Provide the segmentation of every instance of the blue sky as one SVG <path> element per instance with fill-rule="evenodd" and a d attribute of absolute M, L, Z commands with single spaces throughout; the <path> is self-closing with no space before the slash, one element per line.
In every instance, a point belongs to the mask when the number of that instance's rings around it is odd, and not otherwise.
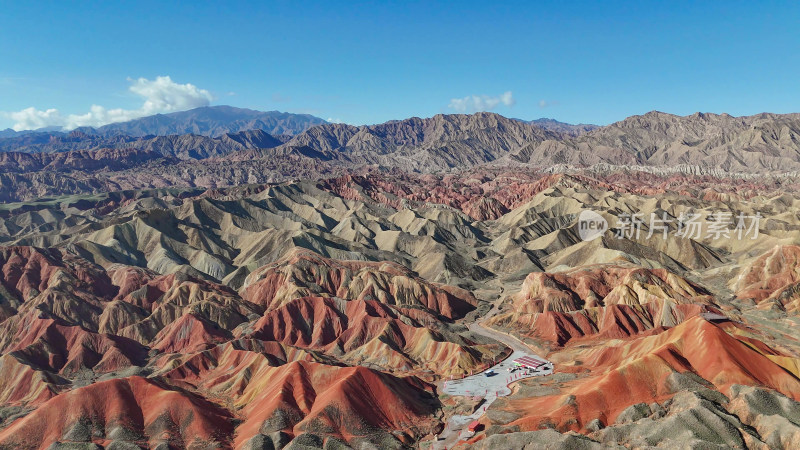
<path fill-rule="evenodd" d="M 0 2 L 0 129 L 47 121 L 98 124 L 112 119 L 207 104 L 225 104 L 256 109 L 303 112 L 356 124 L 377 123 L 393 119 L 487 109 L 507 116 L 528 119 L 549 117 L 564 121 L 605 124 L 654 109 L 682 115 L 699 111 L 745 115 L 766 111 L 782 113 L 800 111 L 800 2 L 642 2 L 508 2 L 498 6 L 487 2 L 384 2 L 379 5 L 353 2 L 164 2 Z M 16 119 L 9 114 L 31 108 Z"/>

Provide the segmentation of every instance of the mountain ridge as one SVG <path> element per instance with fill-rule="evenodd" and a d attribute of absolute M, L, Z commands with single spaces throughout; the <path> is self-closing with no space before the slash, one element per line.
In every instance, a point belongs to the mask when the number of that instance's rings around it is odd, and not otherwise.
<path fill-rule="evenodd" d="M 122 134 L 137 137 L 151 134 L 160 135 L 185 134 L 189 133 L 213 137 L 218 137 L 224 134 L 259 129 L 273 135 L 296 134 L 316 125 L 327 123 L 326 121 L 308 114 L 298 114 L 276 111 L 261 111 L 224 105 L 195 108 L 191 110 L 150 116 L 125 122 L 109 124 L 95 129 L 95 133 L 102 135 Z"/>
<path fill-rule="evenodd" d="M 10 128 L 0 131 L 0 139 L 15 138 L 31 135 L 43 135 L 61 136 L 75 132 L 106 137 L 121 135 L 136 137 L 155 135 L 193 134 L 211 137 L 218 137 L 224 134 L 260 129 L 274 135 L 295 135 L 315 125 L 328 123 L 322 119 L 309 114 L 299 114 L 277 111 L 261 111 L 224 105 L 198 107 L 190 110 L 147 116 L 123 122 L 117 122 L 97 127 L 85 126 L 66 131 L 60 127 L 48 127 L 32 130 L 16 131 Z"/>
<path fill-rule="evenodd" d="M 0 152 L 35 153 L 61 153 L 75 151 L 95 151 L 105 149 L 132 149 L 155 152 L 167 156 L 173 156 L 182 159 L 201 159 L 224 155 L 231 152 L 250 149 L 275 147 L 284 144 L 282 140 L 262 130 L 250 130 L 228 133 L 215 137 L 191 134 L 137 137 L 125 135 L 104 136 L 89 134 L 79 130 L 75 130 L 65 135 L 33 134 L 23 136 L 18 139 L 0 139 Z"/>
<path fill-rule="evenodd" d="M 397 170 L 416 173 L 462 171 L 484 166 L 557 171 L 592 168 L 594 172 L 607 173 L 619 170 L 740 177 L 798 173 L 800 169 L 800 114 L 761 114 L 739 117 L 722 114 L 700 113 L 684 116 L 652 111 L 577 135 L 546 129 L 538 125 L 487 112 L 472 114 L 442 114 L 427 118 L 413 118 L 374 125 L 321 124 L 293 136 L 274 136 L 259 129 L 213 137 L 192 134 L 142 137 L 89 135 L 78 129 L 68 134 L 33 133 L 0 141 L 0 151 L 30 152 L 97 151 L 109 148 L 147 152 L 167 158 L 160 163 L 149 157 L 133 164 L 107 164 L 104 170 L 85 171 L 75 166 L 63 166 L 60 179 L 54 179 L 49 166 L 26 163 L 21 156 L 6 159 L 0 200 L 16 201 L 34 198 L 38 195 L 59 195 L 127 189 L 178 187 L 221 187 L 244 183 L 278 182 L 298 178 L 323 178 L 355 172 Z"/>

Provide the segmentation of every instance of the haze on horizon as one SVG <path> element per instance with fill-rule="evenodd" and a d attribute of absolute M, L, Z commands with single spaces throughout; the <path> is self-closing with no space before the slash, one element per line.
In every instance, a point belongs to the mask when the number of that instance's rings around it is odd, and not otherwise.
<path fill-rule="evenodd" d="M 660 5 L 639 5 L 615 2 L 598 5 L 589 2 L 486 5 L 477 2 L 463 3 L 457 8 L 418 2 L 384 5 L 339 5 L 320 2 L 301 7 L 280 3 L 246 5 L 247 15 L 221 5 L 171 5 L 143 2 L 133 10 L 112 4 L 93 6 L 5 4 L 0 19 L 0 60 L 11 62 L 0 67 L 0 129 L 95 126 L 208 105 L 226 104 L 246 108 L 311 114 L 327 120 L 366 125 L 415 116 L 486 111 L 528 120 L 547 117 L 566 122 L 603 125 L 652 110 L 684 115 L 698 111 L 741 115 L 796 112 L 800 96 L 794 74 L 800 66 L 799 5 L 791 2 Z"/>

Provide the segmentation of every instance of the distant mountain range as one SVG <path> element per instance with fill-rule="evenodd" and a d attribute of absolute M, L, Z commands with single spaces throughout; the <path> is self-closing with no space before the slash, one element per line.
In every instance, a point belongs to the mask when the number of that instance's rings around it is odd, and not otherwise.
<path fill-rule="evenodd" d="M 191 110 L 162 115 L 160 114 L 125 122 L 106 125 L 95 130 L 97 134 L 106 136 L 119 134 L 137 137 L 151 135 L 159 135 L 192 134 L 213 137 L 218 137 L 226 134 L 252 130 L 261 130 L 273 135 L 296 135 L 314 126 L 326 123 L 326 121 L 308 114 L 295 114 L 276 111 L 265 112 L 228 106 L 209 106 Z"/>
<path fill-rule="evenodd" d="M 320 125 L 297 135 L 285 144 L 261 153 L 265 155 L 285 153 L 292 148 L 350 165 L 376 165 L 420 172 L 468 168 L 483 164 L 525 165 L 542 168 L 557 165 L 584 167 L 596 165 L 671 167 L 686 165 L 730 172 L 767 172 L 800 170 L 800 114 L 762 114 L 744 117 L 698 113 L 683 117 L 654 111 L 640 116 L 633 116 L 610 125 L 578 133 L 558 131 L 535 123 L 509 119 L 493 113 L 478 113 L 471 115 L 438 115 L 428 119 L 414 118 L 377 125 L 356 127 L 339 124 Z"/>
<path fill-rule="evenodd" d="M 261 130 L 252 130 L 229 133 L 214 137 L 192 134 L 176 134 L 172 135 L 135 137 L 126 135 L 115 135 L 107 136 L 95 134 L 88 134 L 83 131 L 76 130 L 66 134 L 39 133 L 27 134 L 13 138 L 0 139 L 0 152 L 46 153 L 108 149 L 133 149 L 153 152 L 181 159 L 200 159 L 225 155 L 232 152 L 243 150 L 270 148 L 280 145 L 292 136 L 283 135 L 276 137 Z"/>
<path fill-rule="evenodd" d="M 415 118 L 359 127 L 343 124 L 327 124 L 318 126 L 299 134 L 282 146 L 260 153 L 265 156 L 297 151 L 349 165 L 372 165 L 424 172 L 434 170 L 471 167 L 500 159 L 532 143 L 564 139 L 566 135 L 532 124 L 510 119 L 491 113 L 477 113 L 473 115 L 437 115 L 427 119 Z M 235 158 L 246 158 L 251 156 L 247 154 L 229 155 Z"/>
<path fill-rule="evenodd" d="M 297 114 L 274 111 L 267 112 L 221 105 L 196 108 L 191 110 L 145 117 L 125 122 L 115 123 L 96 128 L 82 127 L 69 131 L 64 131 L 59 127 L 49 127 L 32 130 L 16 131 L 12 129 L 0 130 L 0 139 L 11 138 L 20 138 L 24 136 L 39 136 L 33 140 L 41 141 L 43 136 L 60 136 L 76 132 L 92 136 L 110 137 L 122 135 L 132 137 L 159 136 L 190 134 L 212 137 L 252 130 L 261 130 L 275 136 L 291 136 L 299 134 L 314 126 L 328 123 L 324 120 L 308 114 Z M 526 123 L 530 123 L 549 130 L 573 135 L 577 135 L 600 128 L 596 125 L 584 124 L 571 124 L 548 118 L 542 118 L 533 120 L 513 119 Z"/>
<path fill-rule="evenodd" d="M 134 149 L 153 152 L 181 159 L 201 159 L 223 155 L 243 150 L 267 149 L 276 147 L 300 135 L 290 147 L 307 145 L 317 151 L 330 150 L 335 141 L 339 147 L 344 145 L 339 138 L 357 134 L 358 130 L 366 130 L 370 136 L 382 136 L 387 140 L 374 149 L 369 142 L 358 143 L 358 135 L 348 146 L 362 146 L 366 153 L 395 153 L 391 148 L 399 147 L 408 152 L 417 145 L 446 147 L 448 142 L 458 141 L 457 135 L 463 132 L 468 141 L 471 125 L 459 115 L 439 116 L 450 122 L 440 131 L 432 130 L 438 119 L 406 119 L 372 126 L 356 127 L 344 124 L 330 124 L 319 118 L 310 115 L 285 113 L 276 111 L 264 112 L 228 106 L 210 106 L 176 113 L 155 115 L 126 122 L 116 123 L 97 128 L 83 127 L 67 132 L 59 131 L 53 127 L 19 132 L 8 130 L 0 131 L 0 151 L 29 153 L 79 151 L 106 149 Z M 458 155 L 459 151 L 488 152 L 490 159 L 495 159 L 511 149 L 510 144 L 519 145 L 536 140 L 536 136 L 555 139 L 565 136 L 577 136 L 599 127 L 592 125 L 574 125 L 545 118 L 529 121 L 513 119 L 523 125 L 514 125 L 503 117 L 505 123 L 500 133 L 475 140 L 453 151 L 452 157 L 457 160 L 466 158 L 475 163 L 487 161 L 487 155 Z M 325 129 L 308 133 L 304 132 L 319 125 L 329 125 Z M 558 132 L 558 135 L 544 135 L 542 130 Z M 364 153 L 363 158 L 372 159 L 370 155 Z M 494 126 L 487 124 L 487 131 Z M 401 135 L 392 137 L 395 131 Z"/>
<path fill-rule="evenodd" d="M 515 119 L 525 122 L 534 124 L 546 129 L 576 136 L 602 127 L 591 124 L 573 124 L 562 122 L 548 118 L 542 118 L 529 121 L 525 121 L 521 119 Z"/>
<path fill-rule="evenodd" d="M 234 128 L 214 137 L 189 133 L 137 136 L 83 129 L 65 133 L 24 133 L 0 140 L 0 152 L 7 152 L 0 163 L 0 201 L 24 200 L 49 195 L 172 186 L 217 187 L 252 183 L 256 184 L 298 178 L 317 178 L 354 171 L 393 170 L 422 173 L 463 170 L 481 166 L 512 167 L 545 170 L 592 167 L 607 171 L 616 168 L 663 172 L 673 170 L 701 174 L 747 173 L 752 174 L 800 173 L 800 114 L 762 114 L 744 117 L 699 113 L 682 117 L 655 111 L 601 127 L 565 124 L 550 120 L 522 121 L 491 113 L 439 115 L 429 118 L 413 118 L 366 126 L 328 123 L 297 122 L 306 116 L 291 117 L 285 122 L 308 128 L 293 135 L 283 133 L 275 135 L 261 129 L 234 132 L 246 122 L 229 114 L 227 123 Z M 214 110 L 230 113 L 235 109 L 215 108 L 186 112 L 178 129 L 178 119 L 172 116 L 174 130 L 190 128 L 215 134 L 224 129 L 222 118 L 214 127 L 204 114 Z M 158 122 L 149 118 L 138 124 L 115 124 L 117 130 L 126 129 L 135 133 L 154 131 L 143 124 Z M 31 158 L 25 154 L 77 152 L 63 157 Z M 120 164 L 113 163 L 114 157 L 126 160 Z"/>
<path fill-rule="evenodd" d="M 218 137 L 226 134 L 252 130 L 262 130 L 273 135 L 294 135 L 304 131 L 313 126 L 326 123 L 323 119 L 307 114 L 295 114 L 276 111 L 260 111 L 221 105 L 223 106 L 211 106 L 167 114 L 159 114 L 124 122 L 110 124 L 98 128 L 84 127 L 73 130 L 84 134 L 107 137 L 121 135 L 133 137 L 190 134 L 213 137 Z M 11 138 L 39 134 L 49 134 L 53 135 L 68 134 L 57 127 L 49 127 L 40 129 L 17 132 L 10 129 L 0 131 L 0 138 Z"/>

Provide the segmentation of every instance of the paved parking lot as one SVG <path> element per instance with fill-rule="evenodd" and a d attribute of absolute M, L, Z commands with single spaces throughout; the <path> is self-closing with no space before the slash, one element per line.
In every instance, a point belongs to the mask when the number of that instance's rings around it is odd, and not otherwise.
<path fill-rule="evenodd" d="M 491 368 L 496 374 L 492 376 L 486 376 L 484 372 L 468 377 L 462 379 L 445 382 L 442 392 L 449 395 L 472 396 L 481 397 L 494 396 L 494 397 L 507 395 L 511 392 L 507 385 L 520 379 L 537 376 L 552 375 L 552 365 L 546 365 L 547 369 L 542 369 L 535 371 L 517 370 L 509 373 L 508 368 L 513 366 L 512 361 L 523 356 L 530 356 L 544 361 L 544 359 L 532 354 L 518 351 L 514 351 L 509 358 Z"/>
<path fill-rule="evenodd" d="M 527 355 L 540 360 L 547 360 L 529 352 L 515 350 L 507 359 L 487 370 L 492 370 L 496 373 L 491 376 L 485 376 L 486 371 L 461 379 L 444 382 L 442 393 L 453 396 L 460 396 L 475 397 L 484 399 L 475 412 L 470 415 L 457 415 L 450 418 L 442 434 L 443 440 L 434 442 L 432 449 L 442 449 L 455 442 L 469 438 L 468 424 L 482 416 L 491 404 L 499 397 L 509 395 L 511 391 L 508 385 L 516 381 L 527 378 L 549 375 L 553 373 L 553 366 L 549 362 L 537 371 L 531 370 L 519 369 L 509 373 L 508 368 L 513 366 L 513 360 Z M 453 436 L 458 436 L 454 440 Z"/>

